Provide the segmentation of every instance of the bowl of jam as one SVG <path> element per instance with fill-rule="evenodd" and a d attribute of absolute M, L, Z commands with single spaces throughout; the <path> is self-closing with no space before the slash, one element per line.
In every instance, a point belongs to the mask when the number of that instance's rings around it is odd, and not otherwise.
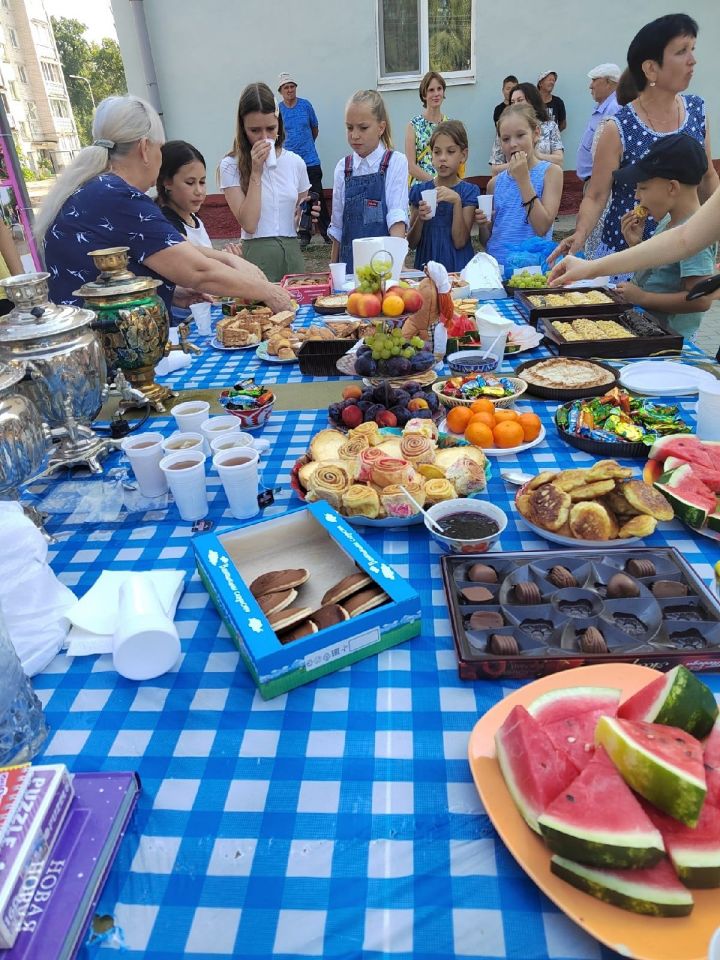
<path fill-rule="evenodd" d="M 426 510 L 425 525 L 433 539 L 447 552 L 456 553 L 481 553 L 487 551 L 503 532 L 507 524 L 507 515 L 498 507 L 486 500 L 460 498 L 439 502 Z M 438 531 L 430 520 L 436 521 L 443 532 Z"/>

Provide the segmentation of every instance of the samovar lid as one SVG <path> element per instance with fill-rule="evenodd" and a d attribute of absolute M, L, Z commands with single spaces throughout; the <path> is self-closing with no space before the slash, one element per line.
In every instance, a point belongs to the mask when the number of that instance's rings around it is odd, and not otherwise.
<path fill-rule="evenodd" d="M 120 246 L 87 252 L 100 272 L 98 278 L 85 284 L 78 290 L 73 292 L 73 296 L 80 296 L 87 300 L 123 299 L 144 292 L 155 291 L 163 281 L 147 276 L 136 276 L 128 268 L 128 257 L 129 247 Z"/>
<path fill-rule="evenodd" d="M 3 279 L 2 284 L 8 297 L 16 306 L 0 321 L 0 342 L 15 342 L 42 338 L 68 332 L 87 325 L 95 319 L 95 315 L 92 311 L 72 305 L 55 305 L 48 300 L 48 273 L 32 273 L 13 276 Z"/>
<path fill-rule="evenodd" d="M 0 393 L 4 392 L 22 380 L 26 372 L 26 364 L 22 361 L 14 361 L 6 362 L 0 361 Z"/>

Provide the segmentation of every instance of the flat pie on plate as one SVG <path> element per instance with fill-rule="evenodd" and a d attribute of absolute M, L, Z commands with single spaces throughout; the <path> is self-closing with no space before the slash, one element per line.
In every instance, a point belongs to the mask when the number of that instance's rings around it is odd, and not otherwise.
<path fill-rule="evenodd" d="M 590 361 L 566 357 L 556 357 L 535 364 L 523 370 L 521 375 L 524 380 L 531 384 L 549 389 L 567 390 L 572 389 L 586 389 L 614 383 L 615 378 L 612 372 Z"/>

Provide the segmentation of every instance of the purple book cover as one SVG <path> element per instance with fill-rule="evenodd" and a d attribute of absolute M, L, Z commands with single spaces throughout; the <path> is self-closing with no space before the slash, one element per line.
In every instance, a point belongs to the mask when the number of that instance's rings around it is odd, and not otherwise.
<path fill-rule="evenodd" d="M 75 798 L 65 825 L 55 847 L 48 858 L 44 870 L 28 908 L 13 948 L 3 954 L 2 960 L 36 960 L 40 943 L 44 960 L 74 957 L 78 950 L 139 794 L 139 781 L 135 773 L 77 773 L 74 778 Z M 49 953 L 51 944 L 55 952 Z"/>

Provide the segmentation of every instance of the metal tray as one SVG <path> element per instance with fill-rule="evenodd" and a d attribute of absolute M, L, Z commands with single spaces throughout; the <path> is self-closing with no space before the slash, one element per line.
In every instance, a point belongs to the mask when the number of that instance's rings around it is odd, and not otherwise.
<path fill-rule="evenodd" d="M 588 358 L 629 358 L 679 354 L 683 347 L 683 337 L 672 330 L 653 314 L 650 318 L 654 324 L 664 332 L 662 336 L 630 336 L 626 339 L 580 340 L 567 341 L 551 326 L 554 321 L 568 322 L 573 319 L 586 316 L 584 312 L 578 312 L 577 307 L 573 315 L 556 313 L 545 315 L 538 324 L 544 335 L 546 345 L 551 352 L 559 355 Z M 633 322 L 643 320 L 645 315 L 632 309 L 619 313 L 605 312 L 588 316 L 591 321 L 612 320 L 631 330 Z"/>
<path fill-rule="evenodd" d="M 626 310 L 628 305 L 613 288 L 602 286 L 595 287 L 568 287 L 542 288 L 538 290 L 516 289 L 514 292 L 515 304 L 519 311 L 531 325 L 536 325 L 539 319 L 551 315 L 555 318 L 567 319 L 600 314 L 606 315 L 616 315 Z M 600 291 L 611 299 L 612 303 L 580 305 L 569 305 L 565 307 L 556 307 L 552 306 L 540 307 L 533 304 L 529 298 L 537 295 L 553 294 L 586 293 L 595 290 Z"/>
<path fill-rule="evenodd" d="M 543 399 L 565 401 L 600 396 L 606 393 L 616 386 L 619 375 L 619 370 L 605 363 L 594 361 L 597 366 L 609 371 L 613 376 L 613 380 L 608 383 L 590 387 L 565 389 L 545 387 L 538 385 L 526 380 L 528 384 L 527 393 Z M 526 361 L 515 368 L 514 374 L 524 380 L 523 371 L 531 368 L 536 364 L 547 361 L 547 356 L 539 359 Z"/>

